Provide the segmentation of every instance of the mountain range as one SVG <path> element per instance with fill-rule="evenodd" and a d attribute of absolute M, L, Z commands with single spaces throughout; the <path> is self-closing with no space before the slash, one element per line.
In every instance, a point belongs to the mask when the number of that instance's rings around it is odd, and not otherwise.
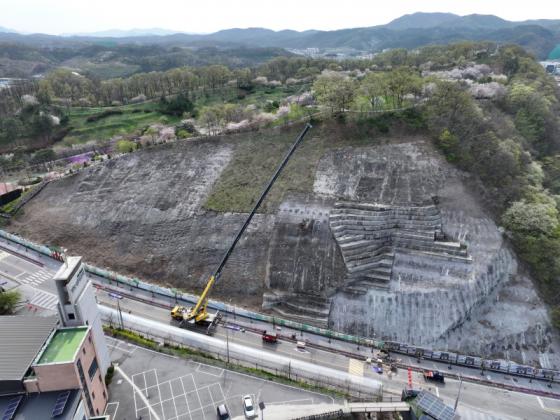
<path fill-rule="evenodd" d="M 526 48 L 539 58 L 544 59 L 560 42 L 560 19 L 527 20 L 520 22 L 508 21 L 496 16 L 475 14 L 463 16 L 450 13 L 423 13 L 419 12 L 402 16 L 384 25 L 327 31 L 317 30 L 298 31 L 290 30 L 275 31 L 263 28 L 228 29 L 209 34 L 195 34 L 171 31 L 159 28 L 147 29 L 116 30 L 60 36 L 37 34 L 24 35 L 15 33 L 0 33 L 0 41 L 19 43 L 42 47 L 63 46 L 78 46 L 86 44 L 116 45 L 127 44 L 145 45 L 150 44 L 197 47 L 203 46 L 224 47 L 273 47 L 289 49 L 303 49 L 310 48 L 351 50 L 361 52 L 375 52 L 390 48 L 414 48 L 431 44 L 440 44 L 468 40 L 478 41 L 485 40 L 503 43 L 516 43 Z"/>

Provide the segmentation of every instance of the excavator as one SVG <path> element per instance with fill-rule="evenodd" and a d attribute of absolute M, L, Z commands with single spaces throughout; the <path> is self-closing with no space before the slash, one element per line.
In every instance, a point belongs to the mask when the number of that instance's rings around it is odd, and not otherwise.
<path fill-rule="evenodd" d="M 211 334 L 214 330 L 220 318 L 219 312 L 210 314 L 207 310 L 209 295 L 214 285 L 220 278 L 222 271 L 233 251 L 235 247 L 249 225 L 256 212 L 264 200 L 280 174 L 307 133 L 312 128 L 311 124 L 307 123 L 290 148 L 268 183 L 242 226 L 221 260 L 217 268 L 210 277 L 203 291 L 195 305 L 191 308 L 187 308 L 183 306 L 177 305 L 171 310 L 171 317 L 176 320 L 180 321 L 180 326 L 186 328 L 196 327 L 205 329 L 207 334 Z"/>

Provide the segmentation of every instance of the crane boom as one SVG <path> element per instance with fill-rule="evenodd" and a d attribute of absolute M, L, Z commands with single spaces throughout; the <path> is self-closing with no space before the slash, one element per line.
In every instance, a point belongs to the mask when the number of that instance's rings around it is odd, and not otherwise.
<path fill-rule="evenodd" d="M 223 269 L 235 247 L 250 223 L 256 212 L 266 197 L 268 193 L 300 143 L 311 127 L 311 124 L 307 123 L 290 148 L 263 191 L 234 239 L 224 255 L 219 265 L 207 283 L 203 292 L 200 296 L 196 304 L 185 316 L 186 321 L 194 321 L 198 322 L 204 320 L 208 316 L 206 310 L 208 300 L 208 296 L 213 286 L 220 276 Z"/>

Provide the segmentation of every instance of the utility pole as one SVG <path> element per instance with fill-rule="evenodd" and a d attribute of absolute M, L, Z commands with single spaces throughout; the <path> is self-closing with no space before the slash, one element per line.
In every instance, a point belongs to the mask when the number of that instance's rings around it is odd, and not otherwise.
<path fill-rule="evenodd" d="M 228 366 L 230 361 L 229 350 L 229 329 L 226 323 L 226 343 L 227 361 Z"/>
<path fill-rule="evenodd" d="M 454 407 L 454 412 L 456 412 L 458 404 L 460 397 L 462 385 L 462 375 L 460 375 L 460 381 L 459 388 L 457 396 Z"/>
<path fill-rule="evenodd" d="M 123 299 L 123 296 L 116 293 L 111 292 L 110 294 L 109 292 L 109 296 L 114 299 L 117 300 L 117 311 L 118 309 L 120 328 L 123 329 L 124 329 L 124 325 L 123 321 L 121 308 L 120 305 L 120 300 Z"/>

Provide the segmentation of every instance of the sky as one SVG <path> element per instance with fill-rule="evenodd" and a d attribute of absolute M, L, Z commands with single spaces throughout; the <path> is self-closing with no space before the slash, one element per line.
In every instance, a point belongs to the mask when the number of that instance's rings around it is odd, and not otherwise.
<path fill-rule="evenodd" d="M 529 2 L 497 0 L 426 0 L 422 1 L 402 0 L 381 1 L 377 0 L 347 0 L 343 1 L 315 0 L 282 0 L 276 2 L 260 0 L 93 0 L 0 0 L 0 26 L 23 32 L 52 34 L 94 32 L 112 29 L 161 28 L 184 32 L 207 33 L 229 28 L 263 27 L 276 30 L 287 29 L 303 30 L 310 29 L 328 30 L 384 24 L 404 14 L 419 12 L 449 12 L 461 15 L 474 13 L 495 15 L 514 21 L 539 18 L 560 19 L 560 6 L 554 0 L 533 0 Z"/>

